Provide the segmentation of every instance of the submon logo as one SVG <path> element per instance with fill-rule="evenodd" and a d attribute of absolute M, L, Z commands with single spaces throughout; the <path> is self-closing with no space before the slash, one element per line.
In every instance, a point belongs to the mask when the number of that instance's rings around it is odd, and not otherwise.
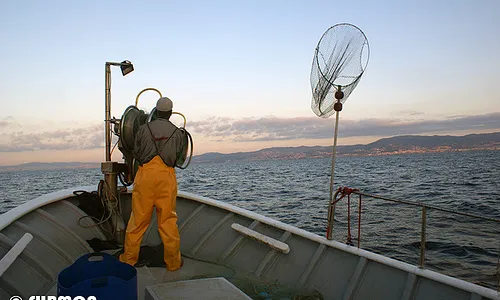
<path fill-rule="evenodd" d="M 27 300 L 96 300 L 98 299 L 94 296 L 85 297 L 81 296 L 72 297 L 70 296 L 32 296 Z M 13 296 L 8 300 L 24 300 L 19 296 Z"/>

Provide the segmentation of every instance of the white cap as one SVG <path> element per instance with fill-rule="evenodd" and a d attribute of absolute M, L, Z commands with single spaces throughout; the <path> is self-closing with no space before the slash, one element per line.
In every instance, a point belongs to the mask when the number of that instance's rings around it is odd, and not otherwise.
<path fill-rule="evenodd" d="M 173 107 L 173 104 L 171 100 L 167 97 L 162 97 L 157 101 L 156 108 L 159 111 L 171 111 Z"/>

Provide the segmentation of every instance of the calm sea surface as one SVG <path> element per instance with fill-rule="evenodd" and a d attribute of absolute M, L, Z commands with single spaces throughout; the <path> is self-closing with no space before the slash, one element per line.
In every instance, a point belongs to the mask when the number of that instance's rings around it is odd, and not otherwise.
<path fill-rule="evenodd" d="M 417 201 L 457 211 L 500 219 L 500 151 L 473 151 L 469 152 L 457 152 L 364 157 L 337 157 L 335 176 L 335 187 L 346 186 L 359 189 L 365 193 L 402 200 Z M 177 169 L 179 189 L 223 201 L 267 216 L 323 236 L 326 228 L 331 159 L 293 160 L 192 164 L 185 170 Z M 496 289 L 500 255 L 500 224 L 430 209 L 427 214 L 426 267 Z M 419 262 L 421 208 L 407 205 L 398 205 L 377 199 L 362 197 L 361 247 L 400 260 L 415 264 Z M 102 177 L 99 169 L 81 169 L 75 170 L 26 171 L 0 172 L 0 214 L 40 195 L 61 189 L 85 185 L 96 185 Z M 347 201 L 338 203 L 335 216 L 334 238 L 342 242 L 347 242 Z M 353 243 L 357 244 L 358 196 L 351 195 L 351 232 Z"/>

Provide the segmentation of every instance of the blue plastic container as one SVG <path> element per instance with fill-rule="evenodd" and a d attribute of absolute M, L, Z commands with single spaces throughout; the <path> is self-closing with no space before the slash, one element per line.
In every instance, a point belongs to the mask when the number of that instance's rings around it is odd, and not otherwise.
<path fill-rule="evenodd" d="M 82 256 L 78 259 L 70 266 L 59 273 L 58 278 L 58 283 L 57 296 L 70 296 L 72 297 L 81 296 L 85 297 L 94 296 L 99 300 L 113 300 L 117 299 L 124 300 L 137 300 L 138 296 L 137 291 L 137 270 L 133 267 L 125 263 L 120 262 L 118 259 L 107 253 L 90 253 Z"/>

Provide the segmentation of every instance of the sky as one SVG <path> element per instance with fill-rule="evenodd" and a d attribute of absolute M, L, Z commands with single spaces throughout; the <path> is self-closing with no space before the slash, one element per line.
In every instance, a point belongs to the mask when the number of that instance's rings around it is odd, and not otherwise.
<path fill-rule="evenodd" d="M 11 165 L 29 162 L 51 162 L 74 161 L 99 162 L 104 160 L 105 77 L 104 70 L 105 62 L 132 61 L 136 70 L 124 77 L 118 68 L 112 68 L 111 115 L 119 119 L 127 107 L 135 104 L 136 97 L 144 88 L 155 88 L 174 102 L 174 110 L 187 117 L 186 128 L 194 138 L 194 153 L 251 151 L 274 146 L 329 145 L 333 143 L 335 116 L 324 118 L 316 116 L 311 108 L 312 95 L 310 77 L 314 51 L 323 33 L 332 26 L 341 23 L 349 23 L 361 28 L 369 43 L 369 61 L 361 80 L 344 104 L 339 123 L 339 145 L 369 143 L 383 137 L 408 134 L 428 135 L 439 134 L 459 135 L 500 131 L 500 57 L 498 53 L 500 46 L 500 0 L 464 1 L 189 1 L 27 1 L 3 0 L 0 4 L 0 101 L 0 165 Z M 139 108 L 150 112 L 160 95 L 148 90 L 139 97 Z M 180 126 L 183 120 L 175 114 L 171 120 Z M 121 161 L 120 151 L 113 151 L 113 160 Z"/>

